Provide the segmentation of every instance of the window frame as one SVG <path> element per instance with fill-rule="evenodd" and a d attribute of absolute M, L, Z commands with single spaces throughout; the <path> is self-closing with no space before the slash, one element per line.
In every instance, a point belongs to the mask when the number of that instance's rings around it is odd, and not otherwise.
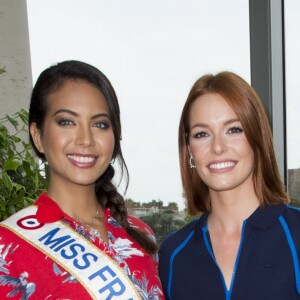
<path fill-rule="evenodd" d="M 284 0 L 249 0 L 250 55 L 251 64 L 251 84 L 262 100 L 269 115 L 271 125 L 273 134 L 274 145 L 276 157 L 282 179 L 287 187 L 287 170 L 286 131 L 286 101 L 285 72 L 284 15 Z"/>

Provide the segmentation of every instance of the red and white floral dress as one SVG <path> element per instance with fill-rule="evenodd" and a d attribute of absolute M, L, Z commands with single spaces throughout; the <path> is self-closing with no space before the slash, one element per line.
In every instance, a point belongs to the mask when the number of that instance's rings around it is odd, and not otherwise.
<path fill-rule="evenodd" d="M 0 299 L 10 299 L 65 300 L 69 299 L 76 300 L 93 299 L 81 283 L 55 260 L 14 232 L 1 224 L 0 227 Z M 148 254 L 134 241 L 111 215 L 109 209 L 105 209 L 105 222 L 108 234 L 109 243 L 106 243 L 80 223 L 64 213 L 57 204 L 45 194 L 44 192 L 34 204 L 37 208 L 35 217 L 39 224 L 53 223 L 61 221 L 78 234 L 103 252 L 113 260 L 117 265 L 121 267 L 131 283 L 137 291 L 140 299 L 144 300 L 148 299 L 159 300 L 164 298 L 160 281 L 158 274 L 157 258 Z M 129 222 L 144 231 L 152 237 L 153 233 L 149 227 L 138 219 L 129 216 Z M 80 252 L 79 250 L 74 247 L 73 252 L 74 256 Z M 101 298 L 100 296 L 95 299 L 109 299 L 114 300 L 114 297 Z M 63 249 L 62 243 L 59 250 Z"/>

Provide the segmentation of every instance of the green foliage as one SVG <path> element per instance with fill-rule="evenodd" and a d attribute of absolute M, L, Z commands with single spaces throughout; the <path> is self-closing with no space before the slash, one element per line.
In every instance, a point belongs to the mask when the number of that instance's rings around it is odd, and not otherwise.
<path fill-rule="evenodd" d="M 156 207 L 160 209 L 163 207 L 163 201 L 159 200 L 151 200 L 151 201 L 146 203 L 142 203 L 142 207 L 150 208 L 152 207 Z"/>
<path fill-rule="evenodd" d="M 6 72 L 5 67 L 0 67 L 0 74 L 5 73 Z"/>
<path fill-rule="evenodd" d="M 124 200 L 127 208 L 151 208 L 153 207 L 161 209 L 164 208 L 163 203 L 163 201 L 159 200 L 152 200 L 148 202 L 144 202 L 144 203 L 137 202 L 130 198 Z M 173 202 L 172 202 L 168 204 L 168 208 L 178 210 L 178 208 L 177 203 Z"/>
<path fill-rule="evenodd" d="M 198 219 L 200 217 L 202 213 L 200 211 L 198 214 L 193 216 L 189 215 L 187 208 L 184 208 L 184 213 L 185 215 L 184 222 L 187 224 L 195 220 L 196 219 Z"/>
<path fill-rule="evenodd" d="M 189 223 L 196 219 L 201 215 L 200 213 L 196 216 L 192 216 L 188 215 L 186 207 L 181 214 L 178 209 L 178 204 L 175 202 L 169 202 L 167 206 L 163 206 L 163 201 L 159 200 L 152 200 L 148 202 L 144 203 L 136 202 L 130 198 L 125 200 L 126 207 L 129 209 L 129 214 L 135 215 L 134 211 L 137 211 L 145 209 L 150 209 L 147 215 L 140 216 L 139 218 L 150 227 L 153 231 L 156 237 L 159 246 L 169 233 L 177 231 L 184 226 Z"/>
<path fill-rule="evenodd" d="M 185 221 L 178 219 L 176 214 L 169 210 L 166 210 L 161 212 L 150 215 L 140 217 L 140 219 L 148 225 L 154 231 L 156 238 L 158 244 L 160 245 L 163 240 L 164 240 L 168 233 L 173 232 L 178 230 L 186 224 Z"/>
<path fill-rule="evenodd" d="M 169 202 L 167 208 L 171 210 L 178 211 L 178 204 L 175 202 Z"/>
<path fill-rule="evenodd" d="M 300 199 L 298 198 L 291 198 L 291 202 L 290 205 L 296 207 L 300 208 Z"/>
<path fill-rule="evenodd" d="M 126 199 L 125 198 L 125 203 L 127 208 L 134 208 L 141 207 L 141 203 L 140 202 L 136 202 L 130 198 Z"/>
<path fill-rule="evenodd" d="M 38 162 L 32 151 L 31 146 L 28 140 L 28 132 L 27 128 L 28 120 L 28 112 L 22 108 L 20 111 L 12 115 L 6 115 L 4 118 L 0 119 L 0 220 L 4 220 L 12 214 L 34 202 L 37 198 L 41 191 L 45 189 L 47 181 L 44 174 L 46 174 L 43 164 Z"/>

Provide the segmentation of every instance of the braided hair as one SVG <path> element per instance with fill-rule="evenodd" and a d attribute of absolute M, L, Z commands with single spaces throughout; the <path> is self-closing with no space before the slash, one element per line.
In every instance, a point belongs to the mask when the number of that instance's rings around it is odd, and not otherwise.
<path fill-rule="evenodd" d="M 71 80 L 83 80 L 91 84 L 101 91 L 107 103 L 110 115 L 115 140 L 115 144 L 112 157 L 114 162 L 119 164 L 121 174 L 121 178 L 125 178 L 127 190 L 129 178 L 127 167 L 122 154 L 120 142 L 121 140 L 121 132 L 120 111 L 117 96 L 108 78 L 99 70 L 91 65 L 83 62 L 71 60 L 62 62 L 50 67 L 42 72 L 37 80 L 32 92 L 29 110 L 29 128 L 34 122 L 38 129 L 43 131 L 43 127 L 48 108 L 48 96 L 61 88 L 66 81 Z M 156 243 L 145 233 L 139 229 L 134 227 L 129 223 L 127 210 L 124 199 L 117 189 L 112 180 L 115 174 L 114 166 L 110 164 L 107 169 L 97 181 L 95 185 L 96 193 L 99 204 L 104 208 L 109 208 L 112 215 L 126 231 L 144 250 L 150 254 L 154 254 L 158 248 Z M 44 154 L 38 151 L 30 134 L 30 141 L 36 153 L 41 159 L 45 159 Z"/>

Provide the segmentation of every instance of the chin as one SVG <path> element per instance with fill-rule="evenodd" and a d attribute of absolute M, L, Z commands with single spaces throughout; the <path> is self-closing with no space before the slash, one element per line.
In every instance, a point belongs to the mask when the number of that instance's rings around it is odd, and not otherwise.
<path fill-rule="evenodd" d="M 80 186 L 86 186 L 95 185 L 95 183 L 97 179 L 74 179 L 72 182 L 77 185 Z"/>
<path fill-rule="evenodd" d="M 213 184 L 215 185 L 211 185 L 209 188 L 217 192 L 220 192 L 233 190 L 238 186 L 226 184 L 217 184 L 219 185 Z"/>

